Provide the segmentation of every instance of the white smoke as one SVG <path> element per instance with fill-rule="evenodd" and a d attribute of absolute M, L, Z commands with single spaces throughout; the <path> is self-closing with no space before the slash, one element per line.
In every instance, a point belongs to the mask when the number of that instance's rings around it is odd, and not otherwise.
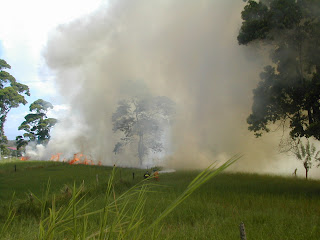
<path fill-rule="evenodd" d="M 26 147 L 26 152 L 25 150 L 26 155 L 32 159 L 37 160 L 41 160 L 45 158 L 46 154 L 46 150 L 45 146 L 41 144 L 37 144 L 33 142 L 30 142 Z"/>
<path fill-rule="evenodd" d="M 110 2 L 108 8 L 98 10 L 93 14 L 61 26 L 52 32 L 44 54 L 47 64 L 54 74 L 56 82 L 61 94 L 71 107 L 69 116 L 58 124 L 52 133 L 52 138 L 47 149 L 48 155 L 61 152 L 67 157 L 79 151 L 91 155 L 96 160 L 108 164 L 137 165 L 137 156 L 129 150 L 118 156 L 113 155 L 112 151 L 117 137 L 112 131 L 111 115 L 116 110 L 118 100 L 146 94 L 170 97 L 177 105 L 177 111 L 172 129 L 166 141 L 169 149 L 166 153 L 166 164 L 173 167 L 205 167 L 213 161 L 226 159 L 236 153 L 244 153 L 245 157 L 234 166 L 241 171 L 279 172 L 288 174 L 301 165 L 291 158 L 278 154 L 278 143 L 282 133 L 271 133 L 260 139 L 256 139 L 247 129 L 246 119 L 249 114 L 252 103 L 252 92 L 259 80 L 259 75 L 266 63 L 266 57 L 258 54 L 249 47 L 239 46 L 236 39 L 241 23 L 241 12 L 245 4 L 241 1 L 209 0 L 178 0 L 172 1 L 118 0 Z"/>

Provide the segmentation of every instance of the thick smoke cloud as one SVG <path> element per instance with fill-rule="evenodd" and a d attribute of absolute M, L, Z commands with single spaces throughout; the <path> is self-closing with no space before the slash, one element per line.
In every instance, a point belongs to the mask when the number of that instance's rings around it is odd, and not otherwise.
<path fill-rule="evenodd" d="M 71 123 L 61 123 L 54 131 L 53 141 L 49 144 L 51 151 L 74 150 L 86 152 L 106 164 L 112 164 L 115 160 L 124 165 L 134 165 L 139 161 L 131 153 L 115 156 L 111 153 L 115 142 L 115 137 L 112 131 L 111 116 L 115 109 L 119 100 L 133 96 L 149 94 L 168 97 L 177 103 L 177 112 L 169 135 L 170 149 L 165 163 L 171 167 L 204 167 L 216 160 L 225 160 L 236 153 L 245 153 L 244 157 L 233 168 L 242 171 L 279 172 L 288 173 L 303 165 L 278 154 L 277 147 L 281 134 L 272 133 L 260 139 L 256 139 L 247 129 L 246 119 L 250 112 L 252 101 L 252 89 L 256 87 L 259 80 L 259 75 L 266 63 L 266 57 L 261 56 L 249 47 L 239 46 L 236 39 L 241 23 L 241 12 L 245 3 L 241 1 L 209 0 L 193 1 L 177 0 L 173 1 L 119 0 L 110 2 L 107 8 L 99 10 L 87 17 L 59 27 L 52 33 L 44 53 L 47 64 L 54 72 L 61 94 L 71 105 L 72 110 Z M 81 126 L 72 131 L 76 123 Z"/>

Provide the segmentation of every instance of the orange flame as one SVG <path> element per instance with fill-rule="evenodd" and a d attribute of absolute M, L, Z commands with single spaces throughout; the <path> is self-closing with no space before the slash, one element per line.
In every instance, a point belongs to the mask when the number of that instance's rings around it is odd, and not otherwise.
<path fill-rule="evenodd" d="M 30 159 L 31 158 L 27 156 L 23 156 L 19 159 L 22 161 L 26 161 Z"/>
<path fill-rule="evenodd" d="M 80 161 L 80 158 L 84 155 L 81 153 L 76 153 L 76 155 L 75 153 L 73 158 L 69 163 L 70 165 L 74 164 L 76 162 Z"/>
<path fill-rule="evenodd" d="M 83 162 L 84 165 L 88 165 L 89 164 L 89 160 L 87 158 L 86 156 Z"/>
<path fill-rule="evenodd" d="M 59 161 L 60 159 L 60 155 L 63 153 L 57 153 L 56 155 L 52 155 L 50 160 L 55 161 Z"/>
<path fill-rule="evenodd" d="M 70 165 L 75 164 L 76 164 L 93 165 L 94 165 L 94 164 L 93 160 L 89 159 L 88 158 L 87 156 L 81 153 L 78 153 L 74 154 L 73 160 L 72 158 L 69 162 Z"/>

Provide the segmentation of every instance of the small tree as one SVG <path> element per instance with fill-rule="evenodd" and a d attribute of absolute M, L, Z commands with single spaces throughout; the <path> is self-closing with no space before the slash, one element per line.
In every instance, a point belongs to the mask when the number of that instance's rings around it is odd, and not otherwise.
<path fill-rule="evenodd" d="M 309 140 L 307 139 L 305 146 L 301 141 L 296 145 L 294 153 L 298 160 L 303 161 L 303 165 L 305 169 L 306 175 L 306 180 L 308 177 L 308 172 L 312 166 L 314 160 L 319 161 L 320 161 L 320 151 L 316 151 L 314 144 L 310 144 Z"/>
<path fill-rule="evenodd" d="M 28 142 L 33 141 L 37 141 L 38 144 L 47 144 L 50 138 L 50 131 L 53 126 L 57 123 L 57 119 L 53 118 L 48 118 L 47 115 L 48 110 L 53 108 L 53 105 L 49 102 L 45 101 L 41 99 L 38 99 L 30 105 L 30 111 L 31 113 L 25 116 L 25 121 L 20 125 L 18 129 L 26 131 L 26 133 L 21 136 L 16 136 L 16 140 L 18 148 L 25 146 Z"/>
<path fill-rule="evenodd" d="M 113 152 L 116 154 L 121 152 L 125 146 L 131 143 L 137 142 L 137 149 L 139 161 L 139 165 L 142 166 L 144 156 L 148 154 L 148 150 L 152 150 L 154 152 L 160 152 L 164 149 L 161 140 L 164 122 L 168 122 L 174 111 L 174 104 L 168 97 L 150 97 L 142 99 L 134 98 L 127 100 L 123 100 L 118 103 L 118 107 L 116 111 L 112 116 L 113 130 L 114 132 L 121 131 L 124 135 L 115 146 Z"/>

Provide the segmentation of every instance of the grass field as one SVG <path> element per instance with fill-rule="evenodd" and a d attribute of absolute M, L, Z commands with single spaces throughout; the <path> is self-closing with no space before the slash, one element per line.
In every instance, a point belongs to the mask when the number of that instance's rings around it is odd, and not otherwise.
<path fill-rule="evenodd" d="M 99 239 L 99 235 L 93 235 L 101 225 L 109 227 L 108 231 L 121 232 L 124 226 L 134 229 L 134 222 L 139 223 L 139 228 L 146 229 L 174 200 L 180 196 L 199 172 L 195 171 L 178 171 L 174 173 L 161 174 L 159 183 L 153 179 L 146 181 L 147 189 L 141 186 L 124 201 L 118 198 L 126 191 L 143 180 L 143 170 L 135 169 L 117 169 L 116 173 L 112 175 L 112 168 L 96 166 L 74 165 L 52 162 L 11 162 L 0 164 L 0 231 L 5 225 L 12 196 L 15 191 L 11 214 L 15 213 L 14 218 L 2 235 L 1 239 Z M 152 232 L 158 233 L 158 239 L 240 239 L 239 232 L 239 223 L 244 221 L 248 240 L 253 239 L 320 239 L 320 181 L 252 174 L 230 173 L 223 172 L 210 180 L 198 189 L 179 205 L 155 227 L 146 231 L 139 232 L 132 230 L 135 235 L 108 235 L 110 239 L 133 239 L 138 238 L 145 239 L 153 239 Z M 66 230 L 55 230 L 53 235 L 45 237 L 39 233 L 43 224 L 45 230 L 50 229 L 50 223 L 56 224 L 60 215 L 68 208 L 71 199 L 79 199 L 79 203 L 70 205 L 70 214 L 85 216 L 80 219 L 73 218 L 64 226 Z M 105 212 L 89 215 L 96 210 L 103 209 L 107 201 L 114 202 L 114 198 L 119 200 L 113 205 L 113 209 L 107 217 Z M 50 179 L 50 193 L 48 197 L 44 197 L 49 177 Z M 106 200 L 106 191 L 109 185 L 111 199 Z M 108 184 L 109 176 L 115 176 L 112 185 Z M 80 191 L 72 191 L 74 182 Z M 132 175 L 133 171 L 135 175 L 134 180 Z M 39 202 L 35 196 L 40 197 Z M 51 213 L 47 210 L 51 207 Z"/>

